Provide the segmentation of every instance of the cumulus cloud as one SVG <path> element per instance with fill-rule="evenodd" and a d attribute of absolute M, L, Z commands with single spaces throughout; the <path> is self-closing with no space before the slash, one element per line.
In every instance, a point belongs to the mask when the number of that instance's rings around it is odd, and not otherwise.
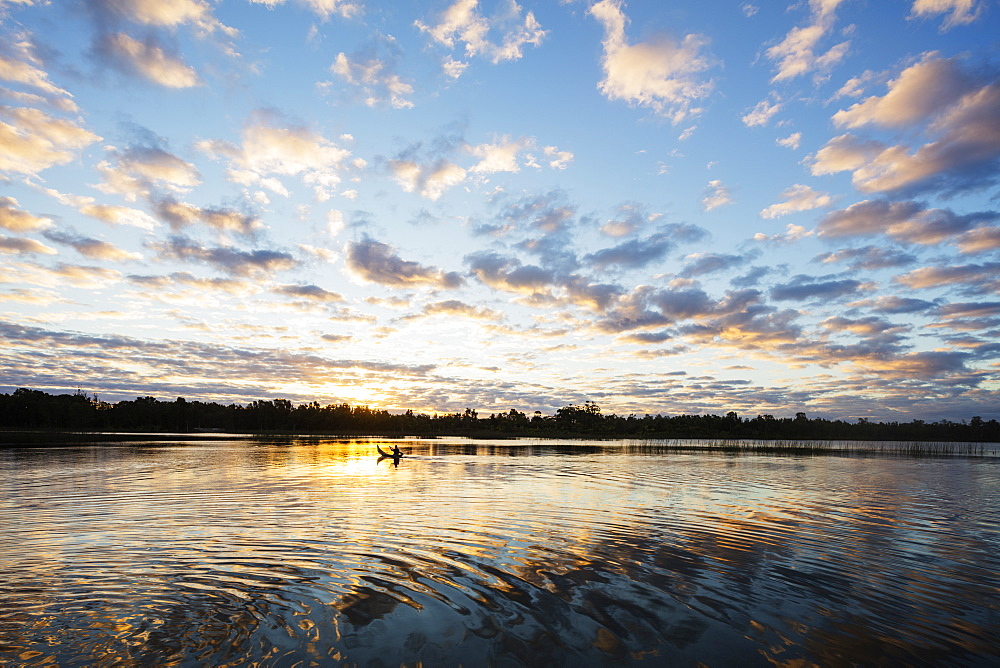
<path fill-rule="evenodd" d="M 985 226 L 969 230 L 963 234 L 957 239 L 957 243 L 960 249 L 963 253 L 975 253 L 986 252 L 1000 249 L 1000 227 L 992 226 Z"/>
<path fill-rule="evenodd" d="M 908 68 L 896 79 L 889 83 L 889 92 L 883 97 L 871 97 L 834 115 L 835 122 L 853 129 L 868 126 L 909 131 L 926 121 L 925 141 L 915 148 L 902 144 L 891 145 L 877 140 L 863 140 L 849 133 L 835 137 L 811 158 L 812 174 L 830 174 L 850 170 L 853 184 L 862 192 L 939 191 L 949 194 L 990 185 L 1000 162 L 1000 83 L 993 72 L 988 81 L 964 72 L 955 60 L 943 60 L 930 53 L 924 60 Z"/>
<path fill-rule="evenodd" d="M 32 87 L 44 93 L 48 101 L 64 111 L 75 111 L 76 107 L 69 92 L 53 83 L 50 79 L 47 72 L 42 69 L 43 63 L 28 36 L 23 34 L 8 35 L 9 42 L 0 47 L 0 79 Z"/>
<path fill-rule="evenodd" d="M 776 144 L 793 150 L 797 150 L 800 146 L 802 137 L 802 132 L 796 132 L 784 138 L 780 138 L 776 140 Z"/>
<path fill-rule="evenodd" d="M 182 236 L 173 236 L 162 242 L 152 242 L 148 246 L 158 254 L 158 259 L 205 263 L 231 276 L 248 277 L 259 277 L 294 268 L 299 263 L 289 254 L 284 252 L 264 249 L 245 251 L 228 246 L 206 247 Z"/>
<path fill-rule="evenodd" d="M 1000 292 L 1000 263 L 994 262 L 989 263 L 945 266 L 932 266 L 920 268 L 899 276 L 894 279 L 897 283 L 913 289 L 934 288 L 953 285 L 967 285 L 970 292 Z"/>
<path fill-rule="evenodd" d="M 154 213 L 162 220 L 168 223 L 173 231 L 178 231 L 189 225 L 200 222 L 211 228 L 221 232 L 233 233 L 247 237 L 251 237 L 263 227 L 263 223 L 255 216 L 226 208 L 214 207 L 203 208 L 179 201 L 171 197 L 163 197 L 152 201 Z"/>
<path fill-rule="evenodd" d="M 445 159 L 441 158 L 429 164 L 423 165 L 412 159 L 394 159 L 389 162 L 389 167 L 396 181 L 408 192 L 415 192 L 430 200 L 437 200 L 448 189 L 464 181 L 467 173 L 465 169 Z"/>
<path fill-rule="evenodd" d="M 821 299 L 828 300 L 854 294 L 869 287 L 855 279 L 839 279 L 832 277 L 814 277 L 806 275 L 796 275 L 789 282 L 773 286 L 770 291 L 770 298 L 781 301 L 804 301 L 812 299 Z"/>
<path fill-rule="evenodd" d="M 868 308 L 875 312 L 890 314 L 907 314 L 930 310 L 936 307 L 936 303 L 920 299 L 894 296 L 884 296 L 847 303 L 847 306 L 854 308 Z"/>
<path fill-rule="evenodd" d="M 513 0 L 507 0 L 505 10 L 495 16 L 487 18 L 478 11 L 478 0 L 456 0 L 437 17 L 436 23 L 414 22 L 417 28 L 431 37 L 433 41 L 450 49 L 463 45 L 465 57 L 485 57 L 495 64 L 504 61 L 519 60 L 523 55 L 523 50 L 527 45 L 538 46 L 546 34 L 531 10 L 522 14 L 522 7 Z M 447 70 L 453 79 L 460 75 L 464 65 L 449 59 Z M 496 36 L 491 41 L 491 32 Z"/>
<path fill-rule="evenodd" d="M 977 20 L 984 7 L 983 3 L 978 0 L 914 0 L 911 10 L 911 17 L 923 18 L 943 14 L 947 14 L 941 30 L 947 30 L 956 26 L 966 25 Z"/>
<path fill-rule="evenodd" d="M 170 54 L 151 35 L 141 41 L 136 39 L 125 33 L 105 34 L 98 44 L 97 50 L 112 67 L 126 74 L 139 76 L 154 83 L 171 88 L 186 88 L 199 85 L 200 81 L 196 71 L 178 58 Z"/>
<path fill-rule="evenodd" d="M 778 102 L 771 103 L 768 98 L 759 102 L 752 110 L 744 115 L 741 120 L 748 127 L 756 127 L 765 126 L 769 123 L 771 118 L 782 108 L 782 104 Z"/>
<path fill-rule="evenodd" d="M 227 177 L 232 181 L 248 187 L 262 187 L 284 196 L 290 195 L 281 177 L 297 177 L 313 189 L 318 200 L 325 201 L 341 180 L 341 173 L 351 153 L 311 129 L 282 121 L 268 112 L 257 112 L 243 129 L 240 146 L 218 140 L 206 140 L 198 143 L 197 147 L 211 155 L 228 159 Z"/>
<path fill-rule="evenodd" d="M 74 160 L 78 152 L 101 138 L 73 121 L 53 117 L 35 108 L 0 106 L 0 172 L 9 172 L 32 175 L 53 166 L 65 164 Z"/>
<path fill-rule="evenodd" d="M 311 301 L 327 303 L 344 301 L 343 295 L 326 290 L 318 286 L 310 284 L 309 285 L 294 284 L 279 286 L 273 290 L 277 293 Z"/>
<path fill-rule="evenodd" d="M 1000 214 L 993 212 L 981 212 L 959 216 L 949 209 L 929 209 L 919 203 L 911 201 L 890 202 L 885 200 L 865 200 L 828 215 L 820 222 L 817 229 L 820 236 L 831 238 L 854 236 L 868 236 L 883 234 L 899 241 L 927 245 L 934 245 L 953 238 L 965 232 L 975 224 L 999 218 Z"/>
<path fill-rule="evenodd" d="M 512 140 L 508 137 L 502 137 L 495 143 L 472 145 L 467 145 L 468 152 L 481 159 L 478 163 L 470 168 L 470 172 L 479 173 L 520 172 L 520 165 L 518 159 L 521 154 L 533 148 L 535 144 L 533 139 L 523 137 L 517 140 Z"/>
<path fill-rule="evenodd" d="M 388 244 L 369 239 L 358 242 L 349 242 L 346 248 L 346 266 L 352 274 L 366 281 L 394 287 L 419 287 L 424 286 L 442 289 L 453 289 L 462 285 L 464 280 L 457 272 L 446 272 L 438 268 L 425 266 L 416 262 L 402 259 L 394 248 Z"/>
<path fill-rule="evenodd" d="M 757 253 L 750 253 L 742 255 L 711 253 L 694 253 L 684 258 L 687 262 L 679 275 L 685 278 L 705 275 L 741 267 L 749 262 L 755 257 Z"/>
<path fill-rule="evenodd" d="M 847 54 L 850 44 L 849 40 L 833 46 L 824 53 L 817 53 L 817 48 L 826 35 L 832 30 L 835 22 L 835 10 L 842 0 L 810 0 L 809 5 L 813 20 L 810 24 L 793 28 L 780 43 L 767 49 L 766 56 L 777 63 L 777 72 L 771 82 L 785 81 L 814 71 L 822 76 L 840 62 Z"/>
<path fill-rule="evenodd" d="M 613 266 L 625 268 L 637 268 L 642 267 L 661 259 L 676 246 L 668 232 L 659 232 L 646 237 L 630 240 L 609 248 L 602 249 L 584 257 L 584 261 L 598 268 L 603 269 Z"/>
<path fill-rule="evenodd" d="M 133 201 L 140 196 L 149 197 L 154 191 L 165 190 L 181 193 L 189 190 L 201 182 L 200 174 L 194 165 L 159 147 L 133 146 L 122 151 L 114 148 L 109 149 L 110 160 L 101 161 L 96 167 L 102 178 L 102 183 L 96 187 L 106 193 L 121 194 L 126 200 Z"/>
<path fill-rule="evenodd" d="M 476 320 L 499 321 L 504 319 L 504 315 L 498 311 L 484 307 L 477 307 L 459 300 L 445 300 L 426 304 L 419 313 L 404 316 L 401 320 L 410 320 L 439 315 L 454 317 L 461 317 Z"/>
<path fill-rule="evenodd" d="M 762 233 L 755 233 L 752 239 L 757 242 L 759 242 L 776 245 L 787 245 L 808 237 L 815 233 L 799 225 L 787 224 L 785 233 L 781 234 L 769 235 Z"/>
<path fill-rule="evenodd" d="M 649 108 L 676 124 L 688 117 L 700 113 L 701 109 L 693 106 L 708 95 L 713 88 L 713 82 L 700 79 L 700 75 L 713 64 L 704 53 L 708 38 L 690 33 L 678 42 L 668 35 L 662 35 L 650 41 L 629 44 L 626 35 L 627 18 L 624 14 L 620 0 L 601 0 L 588 10 L 603 26 L 605 33 L 603 41 L 604 55 L 602 65 L 606 77 L 598 85 L 602 93 L 611 100 L 622 100 L 632 104 Z"/>
<path fill-rule="evenodd" d="M 473 274 L 484 284 L 495 289 L 525 296 L 528 303 L 535 305 L 553 305 L 563 303 L 573 304 L 597 311 L 604 311 L 621 291 L 618 286 L 594 283 L 577 274 L 560 272 L 535 265 L 525 265 L 517 258 L 486 251 L 470 254 L 465 258 Z"/>
<path fill-rule="evenodd" d="M 0 235 L 0 253 L 15 254 L 44 254 L 48 255 L 57 254 L 56 250 L 41 243 L 35 240 L 27 238 L 13 238 Z"/>
<path fill-rule="evenodd" d="M 168 28 L 173 28 L 186 24 L 194 25 L 205 34 L 219 30 L 233 37 L 237 31 L 222 24 L 213 16 L 211 5 L 203 0 L 89 0 L 90 7 L 106 13 L 112 13 L 133 22 L 144 25 Z"/>
<path fill-rule="evenodd" d="M 840 250 L 835 252 L 821 254 L 815 259 L 823 263 L 832 263 L 847 262 L 852 270 L 869 270 L 910 265 L 916 262 L 916 257 L 911 254 L 893 249 L 870 246 L 861 248 Z"/>
<path fill-rule="evenodd" d="M 0 228 L 19 233 L 37 231 L 48 227 L 53 223 L 50 219 L 36 216 L 20 208 L 17 200 L 12 197 L 0 197 Z"/>
<path fill-rule="evenodd" d="M 402 79 L 396 72 L 400 51 L 392 36 L 385 36 L 364 51 L 348 57 L 344 52 L 339 52 L 329 69 L 345 82 L 357 88 L 365 104 L 372 107 L 385 103 L 396 109 L 413 108 L 413 103 L 408 98 L 413 92 L 413 86 Z M 330 88 L 329 84 L 322 83 L 320 88 Z"/>
<path fill-rule="evenodd" d="M 723 184 L 721 180 L 711 180 L 705 190 L 701 202 L 706 212 L 732 203 L 731 191 Z"/>
<path fill-rule="evenodd" d="M 354 2 L 350 0 L 291 0 L 295 4 L 300 5 L 314 12 L 325 20 L 335 14 L 345 18 L 349 18 L 361 14 L 364 6 L 363 2 Z M 284 4 L 290 0 L 249 0 L 254 4 L 261 4 L 271 9 Z"/>
<path fill-rule="evenodd" d="M 829 206 L 833 201 L 829 194 L 814 191 L 811 187 L 801 184 L 795 184 L 780 194 L 784 201 L 772 205 L 760 211 L 760 216 L 767 219 L 771 219 L 797 212 L 812 210 L 818 208 Z"/>
<path fill-rule="evenodd" d="M 71 247 L 83 256 L 93 260 L 102 260 L 114 262 L 142 260 L 142 254 L 126 251 L 108 242 L 83 236 L 67 231 L 59 231 L 53 230 L 43 233 L 47 239 L 56 243 Z"/>

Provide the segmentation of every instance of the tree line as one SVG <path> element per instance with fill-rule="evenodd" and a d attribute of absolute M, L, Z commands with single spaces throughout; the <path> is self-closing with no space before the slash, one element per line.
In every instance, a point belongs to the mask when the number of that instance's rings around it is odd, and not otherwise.
<path fill-rule="evenodd" d="M 948 421 L 872 422 L 863 418 L 856 422 L 810 418 L 800 411 L 793 417 L 778 418 L 768 414 L 745 418 L 732 411 L 723 415 L 605 415 L 597 403 L 570 404 L 547 416 L 537 411 L 530 415 L 513 408 L 481 418 L 477 411 L 466 407 L 465 412 L 430 414 L 407 411 L 400 413 L 343 403 L 321 406 L 317 401 L 295 405 L 287 399 L 259 400 L 244 404 L 227 404 L 186 400 L 162 401 L 150 396 L 108 403 L 81 392 L 55 395 L 21 387 L 10 394 L 0 393 L 0 430 L 102 431 L 187 433 L 202 432 L 356 435 L 588 437 L 595 438 L 690 438 L 855 440 L 1000 442 L 1000 424 L 995 419 L 987 421 L 978 416 L 959 422 Z"/>

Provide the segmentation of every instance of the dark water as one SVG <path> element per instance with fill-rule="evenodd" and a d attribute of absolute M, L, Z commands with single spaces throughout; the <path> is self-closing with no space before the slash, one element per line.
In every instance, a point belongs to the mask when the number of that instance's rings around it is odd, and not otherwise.
<path fill-rule="evenodd" d="M 567 447 L 436 441 L 402 443 L 410 457 L 376 462 L 373 442 L 230 442 L 0 450 L 0 665 L 430 665 L 811 665 L 1000 665 L 1000 457 L 809 456 L 678 452 L 613 443 Z"/>

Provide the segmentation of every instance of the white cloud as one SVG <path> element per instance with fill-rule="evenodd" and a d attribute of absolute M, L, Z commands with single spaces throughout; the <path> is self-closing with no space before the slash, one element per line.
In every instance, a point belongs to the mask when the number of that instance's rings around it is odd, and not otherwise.
<path fill-rule="evenodd" d="M 629 44 L 624 31 L 629 19 L 624 15 L 620 0 L 603 0 L 590 8 L 589 12 L 603 25 L 605 33 L 603 66 L 605 77 L 599 85 L 601 92 L 611 100 L 623 100 L 632 104 L 647 107 L 677 123 L 690 116 L 698 114 L 701 110 L 693 106 L 699 100 L 707 96 L 713 88 L 712 82 L 700 80 L 699 75 L 710 67 L 711 61 L 702 53 L 708 41 L 703 35 L 688 34 L 679 42 L 664 34 L 651 41 Z"/>
<path fill-rule="evenodd" d="M 707 186 L 701 202 L 706 212 L 732 203 L 731 192 L 726 186 L 724 186 L 721 180 L 711 180 Z"/>
<path fill-rule="evenodd" d="M 131 147 L 123 152 L 109 147 L 109 154 L 114 161 L 101 161 L 96 167 L 103 177 L 103 182 L 96 187 L 103 192 L 121 194 L 129 201 L 133 201 L 139 196 L 149 196 L 154 190 L 165 189 L 175 193 L 186 192 L 200 183 L 200 175 L 195 166 L 165 150 L 154 147 Z"/>
<path fill-rule="evenodd" d="M 793 28 L 780 43 L 766 50 L 766 56 L 777 63 L 778 70 L 771 82 L 786 81 L 813 71 L 824 73 L 830 70 L 846 56 L 850 43 L 846 41 L 832 47 L 824 53 L 817 54 L 816 49 L 826 34 L 832 30 L 835 19 L 834 11 L 843 0 L 810 0 L 809 4 L 812 14 L 812 23 L 806 26 Z"/>
<path fill-rule="evenodd" d="M 782 108 L 782 104 L 778 102 L 771 103 L 766 99 L 760 101 L 753 109 L 742 117 L 742 122 L 748 127 L 766 126 L 774 115 Z"/>
<path fill-rule="evenodd" d="M 36 216 L 20 208 L 17 200 L 12 197 L 0 197 L 0 228 L 19 233 L 41 230 L 48 227 L 53 223 L 50 219 Z"/>
<path fill-rule="evenodd" d="M 911 17 L 918 17 L 922 18 L 930 16 L 949 13 L 942 26 L 942 30 L 947 30 L 953 27 L 972 23 L 977 19 L 984 8 L 984 4 L 976 0 L 914 0 L 911 11 Z"/>
<path fill-rule="evenodd" d="M 397 182 L 408 192 L 415 192 L 431 200 L 436 200 L 448 189 L 462 182 L 466 176 L 466 170 L 459 166 L 446 160 L 442 159 L 428 165 L 421 165 L 412 160 L 399 159 L 390 161 L 389 166 Z"/>
<path fill-rule="evenodd" d="M 543 153 L 550 158 L 549 162 L 549 166 L 554 169 L 562 170 L 567 168 L 569 164 L 574 158 L 574 153 L 567 151 L 562 151 L 553 146 L 547 146 L 543 148 Z"/>
<path fill-rule="evenodd" d="M 140 41 L 124 33 L 117 33 L 104 36 L 100 49 L 118 69 L 127 73 L 136 74 L 150 81 L 169 88 L 185 88 L 199 85 L 200 81 L 195 70 L 181 60 L 170 55 L 159 45 L 152 40 Z"/>
<path fill-rule="evenodd" d="M 80 150 L 102 138 L 70 120 L 55 118 L 37 109 L 21 107 L 10 107 L 0 106 L 0 172 L 12 172 L 32 175 L 54 165 L 60 165 L 72 161 Z"/>
<path fill-rule="evenodd" d="M 359 56 L 350 58 L 341 52 L 336 57 L 329 70 L 350 84 L 357 87 L 362 93 L 366 106 L 375 106 L 382 103 L 387 103 L 395 109 L 413 108 L 413 104 L 407 97 L 413 93 L 413 86 L 405 82 L 393 70 L 395 66 L 393 54 L 386 58 Z M 393 46 L 392 38 L 385 38 L 385 47 Z"/>
<path fill-rule="evenodd" d="M 802 136 L 802 132 L 796 132 L 784 138 L 780 138 L 776 140 L 777 145 L 796 150 L 800 147 Z"/>
<path fill-rule="evenodd" d="M 441 13 L 436 24 L 427 24 L 419 20 L 415 22 L 416 27 L 427 34 L 436 42 L 452 50 L 463 43 L 465 55 L 469 57 L 481 56 L 490 59 L 494 64 L 504 61 L 519 60 L 523 55 L 523 48 L 528 45 L 538 46 L 546 34 L 530 10 L 522 15 L 522 8 L 513 0 L 507 0 L 505 12 L 491 18 L 484 17 L 478 10 L 478 0 L 457 0 Z M 467 65 L 449 58 L 445 64 L 445 71 L 452 78 L 458 78 Z M 489 39 L 490 32 L 498 33 L 496 41 Z"/>
<path fill-rule="evenodd" d="M 802 184 L 795 184 L 780 194 L 784 201 L 770 206 L 760 212 L 760 216 L 767 219 L 777 218 L 791 213 L 810 210 L 831 205 L 832 199 L 828 194 L 815 191 L 810 187 Z"/>
<path fill-rule="evenodd" d="M 364 7 L 363 3 L 346 0 L 293 0 L 298 4 L 303 6 L 325 19 L 335 14 L 345 18 L 359 15 Z M 272 9 L 289 1 L 290 0 L 250 0 L 251 3 L 264 5 Z"/>
<path fill-rule="evenodd" d="M 535 143 L 533 139 L 523 138 L 513 141 L 506 137 L 502 137 L 497 143 L 489 144 L 469 145 L 465 148 L 473 155 L 480 158 L 479 162 L 468 170 L 477 173 L 520 172 L 520 167 L 517 156 L 533 147 Z"/>
<path fill-rule="evenodd" d="M 312 187 L 318 199 L 325 200 L 341 180 L 341 170 L 350 153 L 318 133 L 305 127 L 281 124 L 266 114 L 258 113 L 243 130 L 240 147 L 223 141 L 211 140 L 199 142 L 198 148 L 211 154 L 229 158 L 228 179 L 246 186 L 260 186 L 284 196 L 291 195 L 279 177 L 298 177 L 307 185 Z"/>

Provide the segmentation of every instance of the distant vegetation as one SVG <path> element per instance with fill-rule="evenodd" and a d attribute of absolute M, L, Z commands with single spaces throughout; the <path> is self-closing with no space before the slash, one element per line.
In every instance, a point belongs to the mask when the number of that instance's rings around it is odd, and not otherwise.
<path fill-rule="evenodd" d="M 723 415 L 607 415 L 593 402 L 559 408 L 554 415 L 528 414 L 515 409 L 481 418 L 475 410 L 431 415 L 409 411 L 397 413 L 346 404 L 321 405 L 317 402 L 295 405 L 284 399 L 225 405 L 188 400 L 161 401 L 149 396 L 113 403 L 101 402 L 82 393 L 55 395 L 22 387 L 11 394 L 0 394 L 0 430 L 18 430 L 176 432 L 222 431 L 233 433 L 292 433 L 296 434 L 437 436 L 441 435 L 624 438 L 708 438 L 781 440 L 785 439 L 1000 442 L 1000 424 L 995 420 L 985 421 L 976 415 L 967 422 L 913 420 L 909 423 L 829 420 L 798 414 L 793 418 L 768 415 L 744 418 L 731 411 Z"/>

